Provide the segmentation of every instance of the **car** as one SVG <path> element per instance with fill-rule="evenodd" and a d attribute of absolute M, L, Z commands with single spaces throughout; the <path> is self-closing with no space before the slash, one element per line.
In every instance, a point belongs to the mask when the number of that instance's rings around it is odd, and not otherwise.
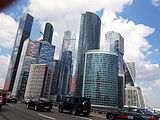
<path fill-rule="evenodd" d="M 88 116 L 90 114 L 91 106 L 90 99 L 85 97 L 79 97 L 71 96 L 67 96 L 63 99 L 65 100 L 59 104 L 59 112 L 62 112 L 60 113 L 64 112 L 64 110 L 70 111 L 68 112 L 71 114 L 78 115 L 82 113 L 84 116 Z"/>
<path fill-rule="evenodd" d="M 52 109 L 52 105 L 53 107 L 52 101 L 47 98 L 43 98 L 40 97 L 36 98 L 31 98 L 26 104 L 26 108 L 29 109 L 33 108 L 35 111 L 42 110 L 47 110 L 49 113 Z"/>
<path fill-rule="evenodd" d="M 2 91 L 0 91 L 0 112 L 2 107 L 3 103 L 3 100 Z"/>
<path fill-rule="evenodd" d="M 9 95 L 7 98 L 7 103 L 15 103 L 16 105 L 17 101 L 17 98 L 15 96 Z"/>
<path fill-rule="evenodd" d="M 123 119 L 138 120 L 159 120 L 159 116 L 156 114 L 155 114 L 149 110 L 145 108 L 131 107 L 125 107 L 121 109 L 120 110 L 107 112 L 106 117 L 108 120 Z"/>

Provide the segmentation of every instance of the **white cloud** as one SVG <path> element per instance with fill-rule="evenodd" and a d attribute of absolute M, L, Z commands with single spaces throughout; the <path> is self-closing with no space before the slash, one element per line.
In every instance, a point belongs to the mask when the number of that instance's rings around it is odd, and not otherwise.
<path fill-rule="evenodd" d="M 56 31 L 58 34 L 58 36 L 54 37 L 53 44 L 57 45 L 56 46 L 56 56 L 58 55 L 60 51 L 63 38 L 63 35 L 64 31 L 69 29 L 78 33 L 79 30 L 80 18 L 81 13 L 87 11 L 96 12 L 96 11 L 101 9 L 104 8 L 110 11 L 115 12 L 120 12 L 123 10 L 124 6 L 124 5 L 128 5 L 132 4 L 133 0 L 111 0 L 113 1 L 105 0 L 88 0 L 84 1 L 80 0 L 59 0 L 61 1 L 53 0 L 39 0 L 38 2 L 35 0 L 30 0 L 26 9 L 26 11 L 27 11 L 37 18 L 39 19 L 43 26 L 44 26 L 44 22 L 48 20 L 52 23 L 55 29 L 55 33 Z M 42 27 L 43 30 L 44 27 Z"/>
<path fill-rule="evenodd" d="M 160 73 L 159 75 L 160 71 L 160 65 L 156 64 L 154 64 L 143 62 L 139 62 L 139 64 L 138 62 L 136 66 L 137 72 L 136 70 L 137 74 L 137 80 L 145 80 L 150 81 L 159 80 L 160 78 Z"/>
<path fill-rule="evenodd" d="M 5 13 L 0 13 L 0 46 L 7 48 L 12 48 L 13 46 L 16 34 L 16 30 L 18 25 L 14 19 L 8 15 L 3 14 Z"/>
<path fill-rule="evenodd" d="M 157 79 L 153 85 L 155 87 L 156 87 L 160 88 L 160 78 L 158 81 Z"/>
<path fill-rule="evenodd" d="M 103 30 L 102 35 L 102 43 L 104 46 L 104 34 L 108 31 L 115 31 L 119 33 L 124 37 L 125 41 L 124 40 L 125 48 L 125 56 L 124 54 L 125 59 L 129 61 L 133 61 L 134 60 L 135 62 L 144 61 L 146 57 L 146 54 L 150 52 L 149 50 L 151 47 L 151 45 L 150 45 L 145 37 L 146 37 L 153 33 L 154 32 L 154 28 L 149 27 L 142 24 L 136 24 L 132 21 L 128 21 L 128 20 L 121 17 L 118 17 L 115 13 L 111 13 L 107 11 L 105 11 L 102 17 L 102 21 L 103 25 L 102 28 Z"/>
<path fill-rule="evenodd" d="M 2 88 L 4 84 L 5 79 L 7 70 L 8 70 L 8 66 L 10 58 L 10 55 L 4 56 L 5 55 L 0 55 L 0 74 L 1 72 L 0 77 L 0 88 Z"/>
<path fill-rule="evenodd" d="M 159 7 L 160 5 L 160 0 L 153 0 L 151 1 L 154 6 Z"/>

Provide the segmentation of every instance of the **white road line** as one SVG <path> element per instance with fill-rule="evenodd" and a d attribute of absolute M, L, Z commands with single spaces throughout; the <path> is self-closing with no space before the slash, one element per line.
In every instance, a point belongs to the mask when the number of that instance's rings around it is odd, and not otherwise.
<path fill-rule="evenodd" d="M 92 119 L 84 117 L 76 116 L 74 116 L 74 117 L 87 120 L 92 120 Z"/>
<path fill-rule="evenodd" d="M 56 120 L 56 119 L 42 114 L 38 114 L 38 115 L 52 120 Z"/>

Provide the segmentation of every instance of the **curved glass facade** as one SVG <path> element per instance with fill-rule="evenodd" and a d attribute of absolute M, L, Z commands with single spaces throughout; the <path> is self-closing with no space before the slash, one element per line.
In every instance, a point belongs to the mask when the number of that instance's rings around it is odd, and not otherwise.
<path fill-rule="evenodd" d="M 94 105 L 98 106 L 102 106 L 106 107 L 107 106 L 114 107 L 118 107 L 118 56 L 115 54 L 99 51 L 89 51 L 86 53 L 85 62 L 84 74 L 83 85 L 83 89 L 82 96 L 87 97 L 91 99 L 91 104 Z"/>
<path fill-rule="evenodd" d="M 84 71 L 85 54 L 87 51 L 88 50 L 99 49 L 100 47 L 100 35 L 101 21 L 99 17 L 95 14 L 90 12 L 85 12 L 87 13 L 82 13 L 81 17 L 80 30 L 79 42 L 77 58 L 77 72 L 78 70 L 77 77 L 76 86 L 75 93 L 77 96 L 81 96 L 82 94 L 83 75 Z"/>

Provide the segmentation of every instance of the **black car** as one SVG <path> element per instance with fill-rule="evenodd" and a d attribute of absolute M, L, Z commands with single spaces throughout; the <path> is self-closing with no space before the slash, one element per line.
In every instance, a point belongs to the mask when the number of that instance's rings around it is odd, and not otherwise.
<path fill-rule="evenodd" d="M 70 114 L 78 115 L 82 113 L 83 113 L 84 116 L 88 116 L 90 113 L 91 105 L 90 100 L 89 98 L 81 97 L 65 97 L 63 102 L 61 104 L 60 102 L 59 108 L 59 112 L 61 112 L 61 113 L 65 110 L 69 111 Z"/>
<path fill-rule="evenodd" d="M 120 110 L 119 111 L 107 112 L 106 117 L 108 120 L 123 119 L 138 120 L 159 120 L 159 116 L 156 114 L 155 114 L 147 109 L 143 108 L 129 107 L 125 107 Z"/>
<path fill-rule="evenodd" d="M 14 96 L 9 95 L 7 98 L 7 103 L 17 103 L 17 98 Z"/>
<path fill-rule="evenodd" d="M 26 104 L 27 109 L 33 108 L 35 111 L 42 110 L 47 110 L 49 113 L 51 110 L 53 105 L 51 100 L 50 100 L 46 98 L 32 98 L 34 99 L 30 99 Z"/>

